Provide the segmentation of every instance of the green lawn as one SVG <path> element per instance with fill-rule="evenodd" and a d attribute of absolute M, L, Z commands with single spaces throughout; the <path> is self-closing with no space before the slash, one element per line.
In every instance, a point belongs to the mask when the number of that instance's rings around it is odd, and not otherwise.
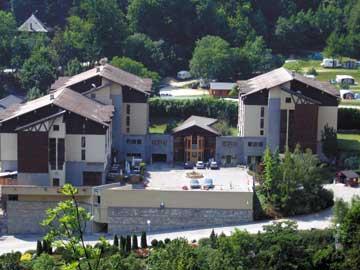
<path fill-rule="evenodd" d="M 300 72 L 304 73 L 308 72 L 311 68 L 315 68 L 318 73 L 319 74 L 315 77 L 319 80 L 322 81 L 328 81 L 332 79 L 335 79 L 336 75 L 349 75 L 353 77 L 354 77 L 355 81 L 359 83 L 358 85 L 352 86 L 350 87 L 351 89 L 356 91 L 360 91 L 360 70 L 347 69 L 337 68 L 336 69 L 326 68 L 320 67 L 321 61 L 309 60 L 298 60 L 297 63 L 286 63 L 285 62 L 284 67 L 290 69 L 296 69 L 294 68 L 300 69 Z M 334 85 L 338 88 L 340 88 L 340 85 Z"/>
<path fill-rule="evenodd" d="M 338 139 L 338 144 L 339 150 L 344 151 L 359 151 L 360 153 L 360 134 L 350 134 L 338 133 L 337 137 Z"/>

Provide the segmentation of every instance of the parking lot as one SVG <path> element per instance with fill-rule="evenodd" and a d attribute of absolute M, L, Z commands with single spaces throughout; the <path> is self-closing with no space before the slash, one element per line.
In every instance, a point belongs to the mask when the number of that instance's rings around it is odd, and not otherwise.
<path fill-rule="evenodd" d="M 194 171 L 201 173 L 204 176 L 199 179 L 201 186 L 206 178 L 211 178 L 215 187 L 211 190 L 220 191 L 247 191 L 251 190 L 253 182 L 252 177 L 247 172 L 246 168 L 221 168 L 217 170 L 203 169 L 199 170 L 194 167 Z M 189 185 L 190 183 L 190 178 L 186 177 L 186 173 L 193 171 L 191 170 L 186 170 L 179 166 L 173 166 L 166 164 L 152 164 L 147 167 L 147 179 L 148 183 L 147 188 L 150 189 L 177 190 L 181 190 L 185 186 L 190 189 Z"/>

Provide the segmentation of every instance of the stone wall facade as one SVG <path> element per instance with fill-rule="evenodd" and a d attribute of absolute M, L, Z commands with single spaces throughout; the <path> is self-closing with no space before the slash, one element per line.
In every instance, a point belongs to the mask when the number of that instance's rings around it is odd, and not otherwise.
<path fill-rule="evenodd" d="M 108 233 L 123 233 L 147 231 L 148 229 L 147 220 L 151 220 L 151 231 L 156 231 L 197 228 L 204 227 L 212 227 L 228 225 L 233 225 L 246 222 L 249 222 L 253 220 L 253 210 L 225 209 L 205 209 L 173 208 L 146 208 L 124 207 L 109 207 L 108 212 Z"/>
<path fill-rule="evenodd" d="M 32 233 L 36 234 L 45 232 L 44 228 L 40 224 L 46 216 L 46 210 L 50 208 L 54 208 L 57 204 L 57 202 L 35 201 L 13 201 L 9 200 L 11 201 L 7 201 L 7 233 L 12 234 L 17 234 Z M 85 204 L 79 204 L 86 209 L 90 211 L 90 206 Z M 90 223 L 87 227 L 87 232 L 91 232 L 92 227 Z"/>

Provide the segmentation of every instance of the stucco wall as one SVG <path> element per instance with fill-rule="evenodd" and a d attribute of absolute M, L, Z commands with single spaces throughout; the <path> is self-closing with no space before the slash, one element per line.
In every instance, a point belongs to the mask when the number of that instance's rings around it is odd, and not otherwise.
<path fill-rule="evenodd" d="M 105 162 L 107 154 L 105 146 L 106 135 L 74 135 L 70 134 L 66 136 L 65 143 L 66 161 L 81 161 L 81 149 L 82 151 L 81 142 L 81 137 L 85 136 L 86 140 L 86 147 L 84 148 L 86 151 L 86 162 Z"/>
<path fill-rule="evenodd" d="M 17 180 L 18 184 L 21 185 L 29 185 L 46 186 L 50 186 L 49 174 L 47 173 L 18 173 Z"/>
<path fill-rule="evenodd" d="M 261 109 L 263 106 L 264 110 L 264 135 L 261 135 L 266 137 L 268 125 L 268 107 L 264 105 L 265 106 L 259 105 L 244 105 L 244 113 L 243 132 L 244 136 L 261 136 L 260 134 L 260 129 Z"/>
<path fill-rule="evenodd" d="M 338 111 L 338 107 L 330 106 L 319 106 L 318 113 L 318 123 L 317 140 L 321 142 L 321 132 L 324 128 L 324 127 L 327 123 L 331 128 L 332 126 L 335 130 L 337 129 Z"/>
<path fill-rule="evenodd" d="M 149 162 L 153 161 L 151 159 L 153 154 L 166 154 L 168 159 L 165 161 L 169 163 L 173 162 L 173 153 L 174 149 L 173 142 L 173 137 L 172 135 L 162 134 L 151 134 L 147 136 L 147 158 L 148 162 Z"/>
<path fill-rule="evenodd" d="M 147 134 L 148 129 L 149 113 L 149 107 L 148 103 L 123 103 L 122 106 L 122 131 L 124 134 L 133 135 L 143 135 Z M 130 127 L 129 133 L 127 133 L 126 128 L 127 128 L 126 123 L 126 117 L 130 115 L 130 122 L 129 129 Z M 126 114 L 126 109 L 127 105 L 130 105 L 130 114 Z"/>
<path fill-rule="evenodd" d="M 102 172 L 102 183 L 105 184 L 105 163 L 91 163 L 79 161 L 75 161 L 69 162 L 70 161 L 66 162 L 66 169 L 65 167 L 66 175 L 66 182 L 72 184 L 76 186 L 80 186 L 83 185 L 83 172 Z"/>

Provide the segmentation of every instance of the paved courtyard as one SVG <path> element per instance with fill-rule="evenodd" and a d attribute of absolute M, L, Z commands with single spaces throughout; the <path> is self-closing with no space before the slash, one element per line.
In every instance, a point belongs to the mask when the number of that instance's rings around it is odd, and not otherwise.
<path fill-rule="evenodd" d="M 148 174 L 147 179 L 149 182 L 147 187 L 150 189 L 178 190 L 185 186 L 189 187 L 190 178 L 186 177 L 186 173 L 196 171 L 204 176 L 198 180 L 202 186 L 204 179 L 209 178 L 213 179 L 214 186 L 215 186 L 213 190 L 218 191 L 224 190 L 229 191 L 233 190 L 236 191 L 247 191 L 252 188 L 253 181 L 251 176 L 247 174 L 247 170 L 244 168 L 221 168 L 217 170 L 203 169 L 186 170 L 179 166 L 174 167 L 164 164 L 154 164 L 147 167 Z"/>

